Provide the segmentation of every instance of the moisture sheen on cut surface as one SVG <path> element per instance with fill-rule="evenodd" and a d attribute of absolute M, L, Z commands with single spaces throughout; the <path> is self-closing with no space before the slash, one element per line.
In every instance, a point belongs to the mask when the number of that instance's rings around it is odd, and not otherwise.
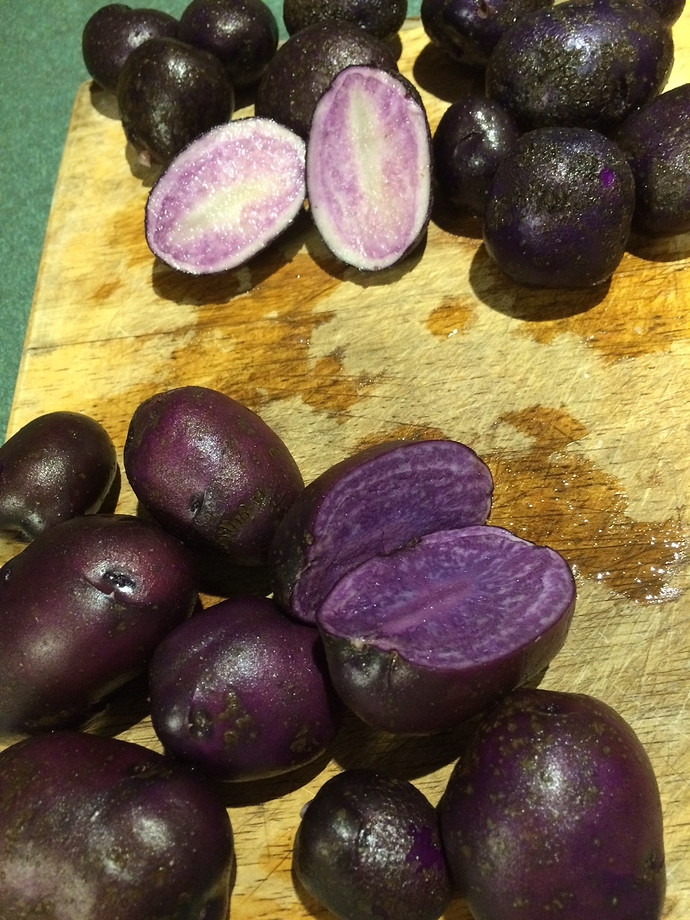
<path fill-rule="evenodd" d="M 543 672 L 565 641 L 575 606 L 575 583 L 567 562 L 555 550 L 528 542 L 500 527 L 482 525 L 428 534 L 394 552 L 369 559 L 340 580 L 319 610 L 316 621 L 323 637 L 333 683 L 342 700 L 366 722 L 382 730 L 420 733 L 452 729 L 496 698 Z"/>
<path fill-rule="evenodd" d="M 170 165 L 153 187 L 146 206 L 146 239 L 153 253 L 173 268 L 192 274 L 210 274 L 234 268 L 258 253 L 288 227 L 303 206 L 305 197 L 305 142 L 291 130 L 267 118 L 248 117 L 235 120 L 212 130 L 187 147 Z"/>
<path fill-rule="evenodd" d="M 396 263 L 420 241 L 428 223 L 431 193 L 431 161 L 430 132 L 424 108 L 402 78 L 373 67 L 353 66 L 341 71 L 317 104 L 311 126 L 307 150 L 307 192 L 314 221 L 326 245 L 341 260 L 362 270 L 378 270 Z"/>

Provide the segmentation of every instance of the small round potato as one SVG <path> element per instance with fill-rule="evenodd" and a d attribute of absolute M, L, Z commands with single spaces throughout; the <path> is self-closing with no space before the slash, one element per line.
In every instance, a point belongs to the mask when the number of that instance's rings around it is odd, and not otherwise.
<path fill-rule="evenodd" d="M 120 474 L 114 445 L 104 427 L 94 419 L 80 413 L 65 411 L 55 411 L 37 417 L 22 427 L 0 447 L 0 527 L 18 534 L 21 539 L 29 541 L 54 524 L 79 515 L 114 511 L 120 492 Z"/>

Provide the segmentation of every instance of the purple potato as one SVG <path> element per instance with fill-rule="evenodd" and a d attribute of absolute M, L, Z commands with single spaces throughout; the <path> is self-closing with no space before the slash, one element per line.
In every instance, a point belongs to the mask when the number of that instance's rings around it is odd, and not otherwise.
<path fill-rule="evenodd" d="M 208 773 L 223 781 L 254 780 L 283 774 L 315 761 L 333 741 L 338 727 L 341 708 L 330 682 L 318 630 L 290 619 L 269 599 L 256 597 L 221 601 L 177 627 L 160 644 L 150 664 L 149 678 L 152 724 L 165 749 L 176 757 L 203 767 Z"/>
<path fill-rule="evenodd" d="M 237 267 L 262 251 L 291 224 L 303 207 L 306 195 L 305 176 L 305 144 L 302 138 L 284 126 L 266 118 L 246 117 L 218 126 L 195 140 L 171 162 L 152 188 L 147 201 L 145 227 L 147 243 L 154 254 L 173 269 L 196 275 L 217 273 Z"/>
<path fill-rule="evenodd" d="M 666 25 L 671 26 L 678 20 L 685 7 L 685 0 L 645 0 L 657 13 L 661 19 Z"/>
<path fill-rule="evenodd" d="M 218 794 L 209 781 L 137 744 L 79 732 L 61 731 L 21 741 L 0 752 L 0 915 L 4 918 L 68 918 L 72 920 L 192 920 L 227 920 L 234 859 L 233 834 L 228 814 Z"/>
<path fill-rule="evenodd" d="M 314 624 L 318 610 L 330 591 L 344 574 L 374 555 L 390 552 L 431 531 L 485 523 L 489 514 L 494 481 L 487 466 L 468 446 L 450 440 L 399 441 L 377 443 L 333 465 L 307 486 L 294 503 L 276 529 L 270 556 L 274 572 L 274 596 L 280 605 L 300 620 Z"/>
<path fill-rule="evenodd" d="M 181 15 L 179 36 L 182 40 L 212 53 L 219 58 L 226 68 L 232 82 L 236 88 L 251 86 L 259 80 L 278 47 L 279 33 L 277 21 L 270 7 L 261 0 L 192 0 Z"/>
<path fill-rule="evenodd" d="M 179 21 L 169 14 L 155 9 L 143 8 L 131 8 L 125 4 L 113 3 L 101 7 L 87 20 L 82 33 L 82 54 L 85 65 L 92 78 L 106 90 L 115 93 L 120 73 L 130 53 L 143 42 L 153 37 L 178 37 Z"/>
<path fill-rule="evenodd" d="M 110 436 L 100 423 L 86 415 L 65 411 L 55 411 L 36 417 L 21 428 L 0 447 L 0 527 L 16 532 L 24 541 L 30 541 L 47 528 L 63 520 L 82 515 L 114 510 L 119 496 L 120 480 L 116 451 Z"/>
<path fill-rule="evenodd" d="M 505 32 L 527 12 L 552 6 L 554 0 L 421 0 L 420 14 L 423 27 L 430 40 L 450 58 L 464 65 L 481 68 L 485 67 L 492 50 Z"/>
<path fill-rule="evenodd" d="M 304 138 L 308 137 L 315 106 L 340 71 L 349 66 L 371 66 L 397 72 L 397 62 L 394 54 L 387 44 L 353 23 L 342 20 L 325 20 L 308 26 L 291 36 L 279 47 L 258 84 L 255 105 L 255 115 L 271 118 L 285 125 Z"/>
<path fill-rule="evenodd" d="M 0 733 L 29 732 L 76 726 L 85 721 L 113 692 L 144 671 L 154 650 L 165 634 L 192 613 L 198 599 L 193 566 L 182 544 L 157 526 L 128 515 L 98 515 L 74 518 L 55 525 L 44 532 L 0 569 L 0 656 L 3 676 L 0 694 Z"/>
<path fill-rule="evenodd" d="M 480 525 L 428 534 L 392 553 L 371 558 L 341 578 L 323 603 L 317 616 L 333 683 L 342 701 L 367 724 L 390 733 L 429 734 L 456 728 L 505 693 L 541 675 L 566 641 L 575 606 L 575 583 L 567 562 L 556 551 L 524 540 L 499 527 Z"/>
<path fill-rule="evenodd" d="M 293 870 L 303 887 L 339 920 L 387 920 L 404 917 L 408 920 L 438 920 L 450 903 L 452 888 L 442 846 L 436 811 L 421 791 L 409 782 L 385 776 L 367 769 L 351 769 L 335 775 L 324 783 L 303 812 L 293 847 Z"/>
<path fill-rule="evenodd" d="M 377 271 L 399 262 L 421 242 L 428 226 L 431 202 L 431 136 L 425 110 L 414 87 L 401 76 L 374 67 L 350 66 L 340 72 L 315 106 L 307 145 L 306 176 L 309 205 L 314 222 L 328 248 L 340 260 L 361 270 Z"/>
<path fill-rule="evenodd" d="M 225 394 L 203 386 L 183 386 L 155 394 L 140 404 L 131 418 L 124 448 L 124 467 L 132 489 L 149 514 L 165 528 L 193 547 L 223 554 L 232 563 L 249 566 L 265 563 L 276 525 L 303 489 L 303 480 L 297 464 L 283 441 L 257 414 Z"/>
<path fill-rule="evenodd" d="M 633 174 L 620 147 L 600 133 L 589 128 L 537 128 L 520 136 L 513 149 L 498 165 L 484 217 L 484 241 L 489 255 L 511 279 L 525 285 L 552 288 L 587 288 L 609 280 L 623 257 L 630 234 L 635 198 Z"/>
<path fill-rule="evenodd" d="M 626 154 L 635 182 L 635 208 L 632 227 L 643 234 L 663 235 L 687 232 L 690 228 L 690 83 L 686 83 L 662 94 L 633 113 L 623 122 L 614 138 Z"/>
<path fill-rule="evenodd" d="M 476 216 L 483 216 L 488 201 L 493 180 L 498 165 L 516 143 L 519 133 L 513 118 L 498 103 L 479 94 L 468 94 L 450 105 L 441 118 L 433 137 L 433 163 L 437 194 L 454 208 L 469 212 Z"/>
<path fill-rule="evenodd" d="M 135 150 L 144 165 L 166 165 L 196 138 L 212 128 L 229 120 L 234 112 L 235 102 L 234 87 L 223 65 L 215 55 L 174 38 L 150 38 L 131 52 L 121 71 L 117 87 L 117 99 L 125 137 Z"/>
<path fill-rule="evenodd" d="M 528 13 L 507 31 L 494 48 L 487 65 L 486 76 L 487 94 L 501 104 L 515 118 L 522 130 L 554 125 L 588 127 L 608 133 L 636 108 L 655 97 L 663 88 L 670 73 L 674 54 L 671 30 L 660 19 L 656 12 L 642 0 L 568 0 L 552 7 Z"/>
<path fill-rule="evenodd" d="M 284 0 L 282 13 L 287 32 L 291 35 L 314 23 L 330 19 L 346 20 L 359 26 L 379 39 L 386 39 L 395 35 L 403 26 L 407 13 L 407 0 Z"/>
<path fill-rule="evenodd" d="M 466 900 L 476 920 L 575 920 L 658 920 L 662 913 L 665 885 L 663 826 L 659 793 L 652 765 L 638 737 L 618 713 L 602 702 L 586 695 L 524 688 L 513 693 L 481 716 L 467 747 L 453 771 L 438 807 L 444 846 L 457 889 Z"/>

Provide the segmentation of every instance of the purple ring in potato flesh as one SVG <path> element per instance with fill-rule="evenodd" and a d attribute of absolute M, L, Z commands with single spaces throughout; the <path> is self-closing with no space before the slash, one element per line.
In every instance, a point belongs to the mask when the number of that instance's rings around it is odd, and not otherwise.
<path fill-rule="evenodd" d="M 307 195 L 314 222 L 328 248 L 340 260 L 362 270 L 379 270 L 397 263 L 421 241 L 428 225 L 431 201 L 431 137 L 426 113 L 412 84 L 400 76 L 375 67 L 352 66 L 340 71 L 315 107 L 307 145 Z"/>
<path fill-rule="evenodd" d="M 305 200 L 305 142 L 291 130 L 270 119 L 252 116 L 237 119 L 212 129 L 193 142 L 173 160 L 151 190 L 146 207 L 146 239 L 151 251 L 170 267 L 190 274 L 203 275 L 221 272 L 241 265 L 261 251 L 289 226 L 302 208 Z"/>
<path fill-rule="evenodd" d="M 360 718 L 377 729 L 404 734 L 428 734 L 455 728 L 500 696 L 542 673 L 565 642 L 575 607 L 575 582 L 568 563 L 552 548 L 535 545 L 497 526 L 480 525 L 429 534 L 392 553 L 373 557 L 341 578 L 319 610 L 316 621 L 323 637 L 330 674 L 339 696 Z"/>

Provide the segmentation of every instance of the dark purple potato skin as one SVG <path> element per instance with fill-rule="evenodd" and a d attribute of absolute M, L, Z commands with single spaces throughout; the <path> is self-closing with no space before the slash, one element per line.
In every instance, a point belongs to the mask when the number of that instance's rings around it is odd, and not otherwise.
<path fill-rule="evenodd" d="M 599 133 L 590 129 L 553 127 L 534 130 L 521 135 L 512 151 L 498 165 L 484 217 L 484 240 L 487 251 L 501 269 L 515 281 L 524 285 L 551 288 L 586 288 L 608 281 L 623 257 L 630 233 L 635 199 L 634 180 L 625 156 L 619 146 Z"/>
<path fill-rule="evenodd" d="M 192 0 L 180 17 L 180 39 L 215 54 L 225 66 L 235 88 L 251 86 L 259 80 L 276 51 L 279 38 L 278 24 L 270 8 L 261 0 Z"/>
<path fill-rule="evenodd" d="M 47 918 L 68 917 L 72 920 L 151 920 L 227 920 L 231 878 L 234 861 L 233 834 L 228 814 L 211 782 L 151 750 L 131 742 L 79 732 L 61 731 L 25 739 L 0 752 L 0 915 L 4 918 Z"/>
<path fill-rule="evenodd" d="M 444 440 L 410 441 L 386 441 L 365 449 L 333 465 L 310 483 L 293 504 L 276 529 L 270 556 L 274 577 L 274 596 L 280 605 L 298 619 L 314 624 L 319 607 L 341 576 L 373 555 L 391 551 L 430 531 L 485 522 L 490 512 L 493 480 L 489 469 L 471 449 L 457 442 Z"/>
<path fill-rule="evenodd" d="M 212 128 L 229 120 L 234 112 L 235 100 L 234 88 L 225 68 L 215 55 L 174 38 L 150 38 L 131 52 L 121 71 L 117 87 L 117 100 L 125 136 L 144 162 L 165 166 L 194 139 Z"/>
<path fill-rule="evenodd" d="M 44 532 L 0 569 L 0 638 L 3 678 L 0 700 L 0 733 L 20 733 L 78 726 L 111 694 L 144 670 L 154 649 L 166 633 L 191 613 L 198 601 L 193 566 L 182 544 L 154 524 L 126 515 L 94 515 L 63 521 Z"/>
<path fill-rule="evenodd" d="M 433 137 L 433 158 L 437 197 L 459 210 L 481 217 L 484 213 L 497 167 L 514 146 L 520 133 L 512 117 L 495 101 L 478 94 L 468 94 L 450 105 L 441 117 Z"/>
<path fill-rule="evenodd" d="M 87 20 L 82 33 L 82 56 L 88 72 L 97 83 L 110 92 L 116 92 L 119 75 L 129 54 L 147 39 L 154 37 L 178 37 L 178 20 L 171 15 L 159 10 L 144 8 L 132 8 L 124 4 L 113 3 L 101 7 Z"/>
<path fill-rule="evenodd" d="M 94 419 L 80 413 L 57 411 L 39 416 L 27 423 L 0 447 L 0 527 L 15 532 L 23 540 L 30 541 L 47 528 L 63 520 L 104 510 L 113 511 L 119 495 L 120 479 L 115 447 L 104 427 Z"/>
<path fill-rule="evenodd" d="M 450 903 L 452 890 L 441 842 L 436 811 L 420 790 L 410 783 L 365 769 L 351 769 L 335 775 L 324 783 L 304 811 L 293 846 L 293 870 L 303 887 L 339 920 L 388 920 L 404 916 L 408 920 L 438 920 Z"/>
<path fill-rule="evenodd" d="M 391 554 L 374 557 L 344 576 L 327 597 L 317 616 L 333 683 L 342 701 L 365 722 L 377 729 L 400 734 L 427 734 L 454 729 L 502 695 L 542 674 L 566 640 L 575 607 L 575 585 L 569 566 L 555 550 L 529 543 L 496 526 L 483 525 L 429 534 Z"/>
<path fill-rule="evenodd" d="M 274 119 L 292 129 L 302 137 L 307 139 L 315 105 L 338 73 L 348 66 L 373 66 L 393 72 L 398 71 L 395 55 L 386 43 L 354 24 L 343 20 L 325 20 L 306 27 L 288 38 L 275 54 L 258 84 L 255 107 L 256 114 Z"/>
<path fill-rule="evenodd" d="M 148 512 L 164 527 L 194 547 L 223 553 L 231 563 L 250 566 L 265 564 L 276 525 L 303 489 L 303 480 L 297 464 L 283 441 L 257 414 L 224 393 L 201 386 L 184 386 L 155 394 L 137 407 L 130 422 L 124 449 L 124 468 L 133 490 Z"/>
<path fill-rule="evenodd" d="M 671 32 L 652 8 L 641 0 L 569 0 L 552 7 L 526 14 L 497 43 L 487 64 L 486 75 L 487 94 L 498 101 L 515 118 L 522 130 L 552 125 L 589 127 L 608 133 L 615 129 L 631 112 L 656 96 L 664 87 L 673 63 L 673 41 Z"/>
<path fill-rule="evenodd" d="M 485 66 L 494 47 L 505 32 L 527 12 L 552 6 L 554 0 L 422 0 L 420 14 L 423 27 L 430 40 L 450 58 L 466 66 L 481 68 Z"/>
<path fill-rule="evenodd" d="M 314 23 L 329 19 L 345 20 L 354 23 L 379 39 L 391 38 L 403 26 L 407 13 L 407 0 L 284 0 L 282 13 L 287 32 L 291 35 Z"/>
<path fill-rule="evenodd" d="M 661 95 L 629 116 L 615 135 L 615 139 L 627 156 L 635 181 L 636 197 L 633 229 L 644 234 L 656 236 L 687 232 L 690 228 L 690 83 L 686 83 Z"/>
<path fill-rule="evenodd" d="M 584 920 L 658 920 L 663 910 L 665 882 L 662 812 L 656 779 L 649 758 L 631 727 L 612 708 L 591 696 L 540 689 L 520 689 L 481 716 L 468 745 L 452 773 L 438 807 L 444 846 L 458 893 L 467 900 L 475 920 Z"/>
<path fill-rule="evenodd" d="M 685 0 L 645 0 L 657 13 L 661 19 L 666 25 L 671 26 L 678 20 L 685 7 Z"/>
<path fill-rule="evenodd" d="M 152 724 L 166 750 L 178 758 L 200 766 L 221 781 L 255 780 L 284 774 L 314 761 L 333 742 L 342 710 L 330 683 L 318 630 L 288 619 L 270 599 L 256 597 L 223 600 L 179 626 L 161 642 L 152 660 L 149 672 Z"/>

